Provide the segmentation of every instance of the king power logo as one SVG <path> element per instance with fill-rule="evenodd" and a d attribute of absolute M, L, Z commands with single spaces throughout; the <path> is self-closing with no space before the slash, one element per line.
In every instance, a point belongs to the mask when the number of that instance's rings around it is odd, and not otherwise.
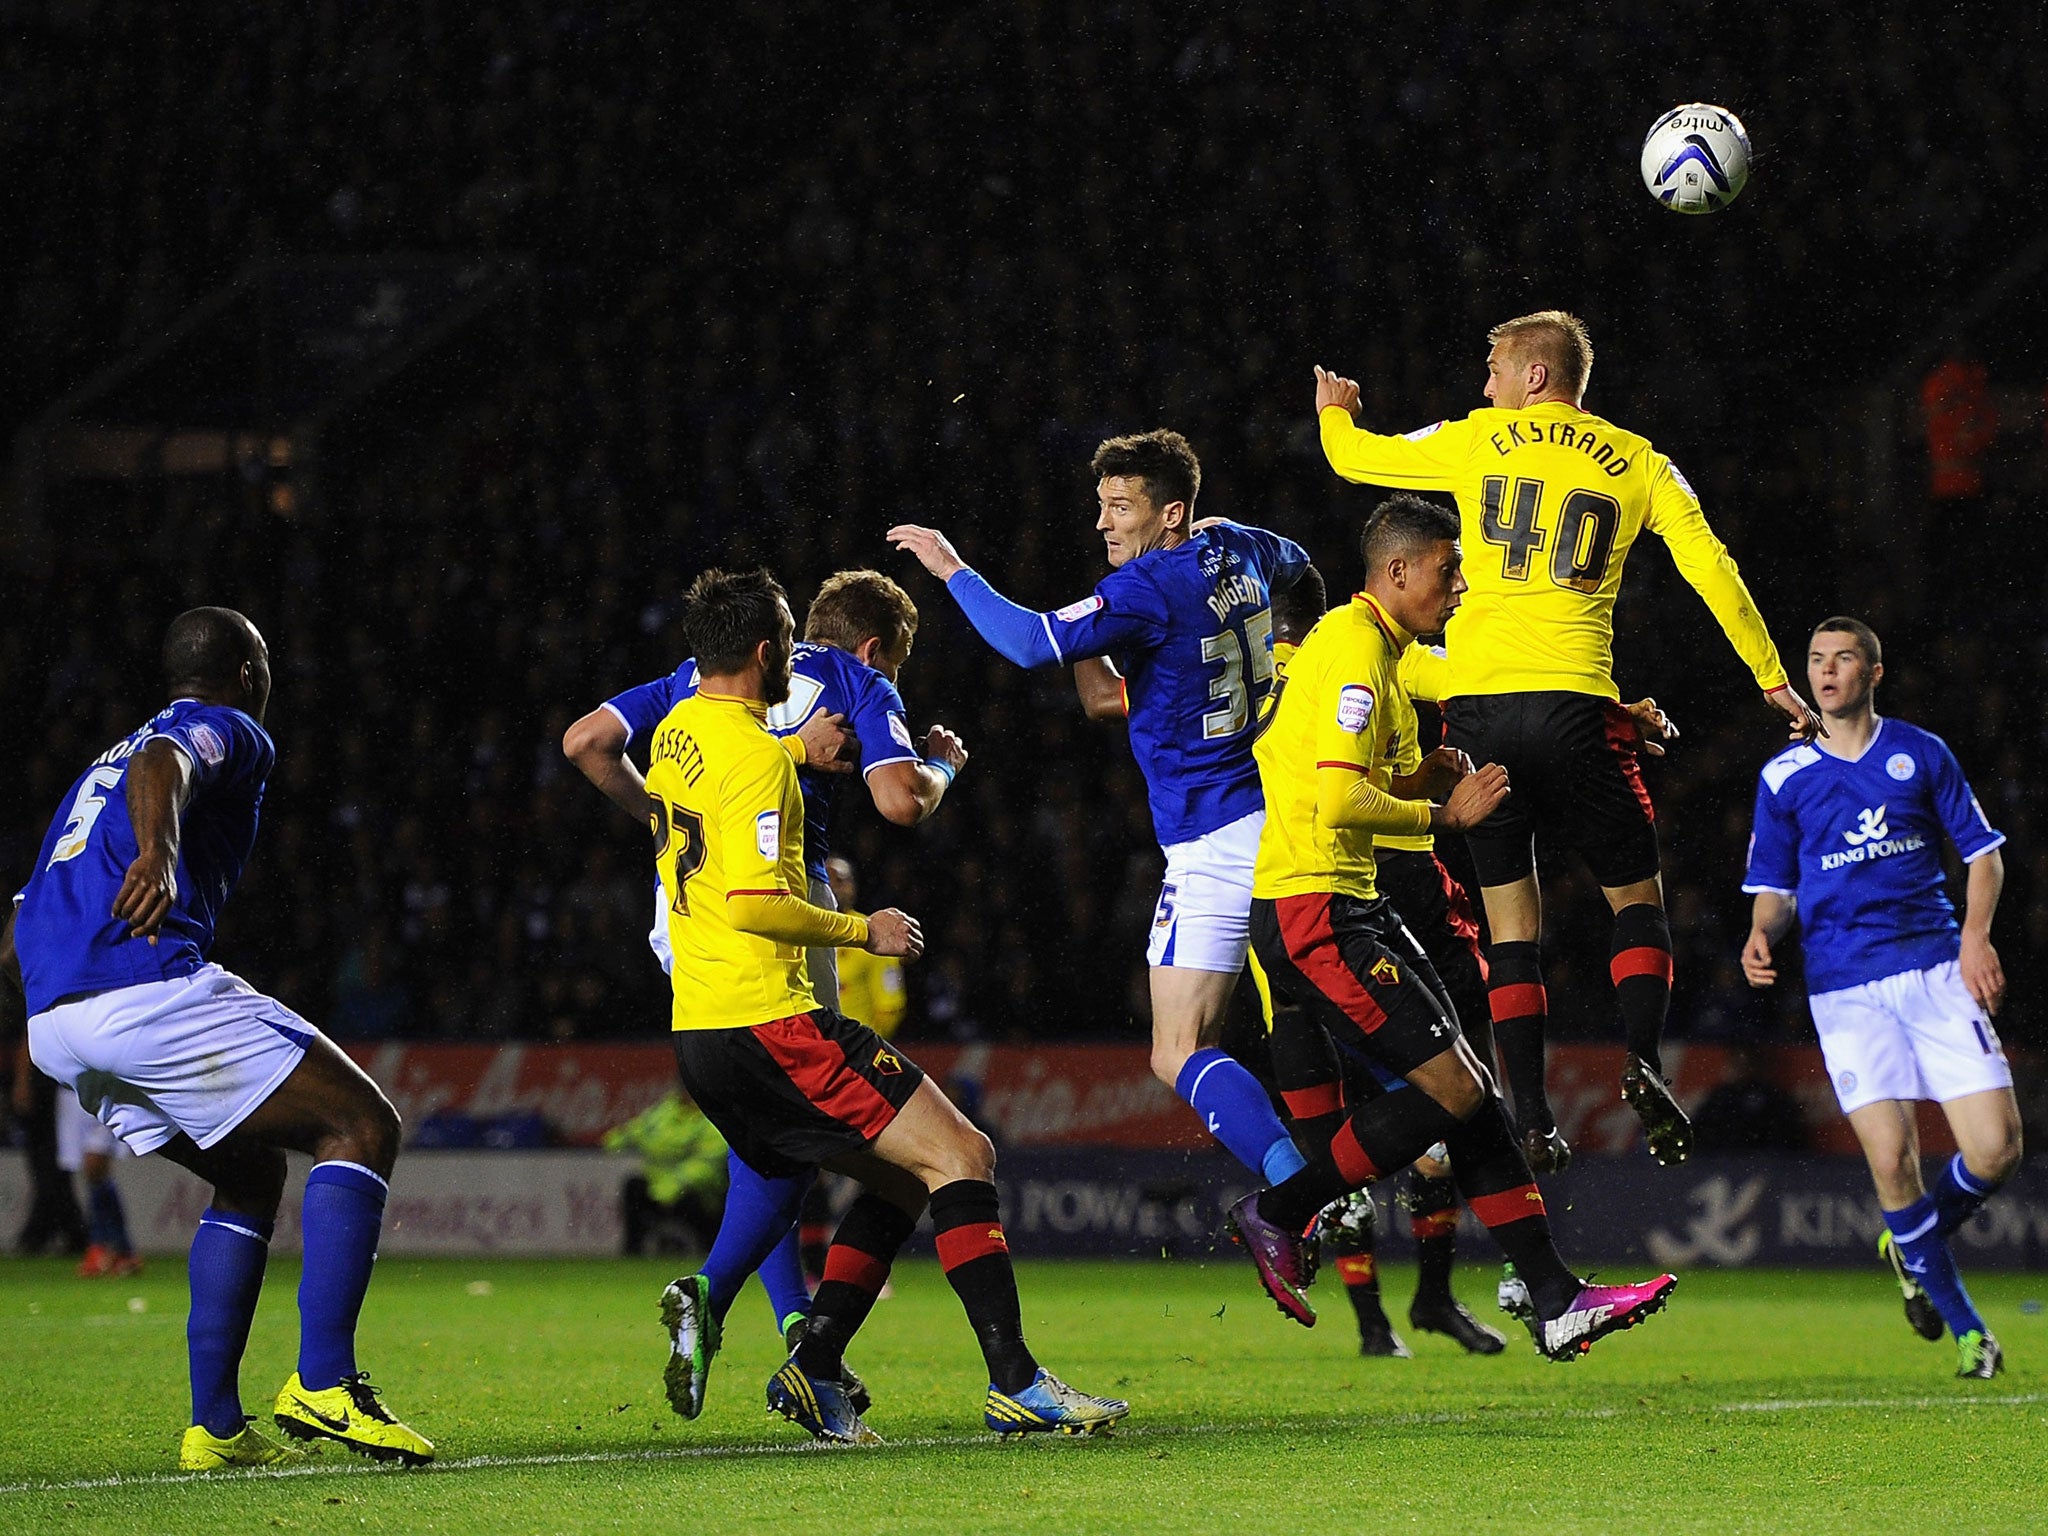
<path fill-rule="evenodd" d="M 1925 847 L 1925 837 L 1910 832 L 1895 838 L 1890 835 L 1886 817 L 1887 805 L 1859 810 L 1857 825 L 1841 834 L 1848 847 L 1823 854 L 1820 862 L 1823 872 L 1915 851 Z"/>

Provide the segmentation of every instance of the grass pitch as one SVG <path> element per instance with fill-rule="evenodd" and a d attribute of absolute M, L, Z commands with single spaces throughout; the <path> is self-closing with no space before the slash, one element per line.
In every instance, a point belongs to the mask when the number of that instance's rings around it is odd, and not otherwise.
<path fill-rule="evenodd" d="M 390 1261 L 380 1266 L 363 1323 L 363 1359 L 398 1414 L 437 1442 L 441 1461 L 424 1472 L 385 1469 L 333 1449 L 286 1474 L 179 1475 L 175 1449 L 186 1420 L 183 1265 L 159 1259 L 139 1280 L 79 1282 L 59 1263 L 0 1261 L 0 1531 L 684 1532 L 1243 1531 L 1400 1529 L 1541 1533 L 2037 1531 L 2048 1525 L 2048 1320 L 2030 1300 L 2048 1288 L 2041 1276 L 1977 1276 L 1973 1289 L 2009 1354 L 2008 1374 L 1993 1383 L 1955 1382 L 1953 1346 L 1923 1344 L 1907 1330 L 1885 1273 L 1690 1273 L 1667 1312 L 1567 1366 L 1541 1361 L 1518 1330 L 1505 1357 L 1469 1359 L 1445 1339 L 1408 1334 L 1414 1361 L 1363 1361 L 1334 1276 L 1316 1288 L 1323 1322 L 1310 1333 L 1280 1319 L 1241 1260 L 1205 1264 L 1022 1263 L 1027 1328 L 1045 1363 L 1085 1390 L 1129 1396 L 1133 1416 L 1113 1440 L 1000 1444 L 980 1429 L 981 1364 L 952 1293 L 932 1261 L 905 1262 L 851 1356 L 877 1395 L 870 1422 L 893 1443 L 879 1451 L 820 1450 L 762 1408 L 762 1386 L 780 1357 L 764 1300 L 752 1286 L 734 1309 L 702 1419 L 675 1419 L 660 1394 L 666 1340 L 655 1315 L 669 1262 Z M 262 1412 L 293 1363 L 295 1265 L 273 1264 L 243 1375 L 247 1407 Z M 1491 1319 L 1492 1270 L 1462 1271 L 1460 1294 Z M 1386 1278 L 1391 1312 L 1400 1323 L 1413 1276 L 1396 1268 Z"/>

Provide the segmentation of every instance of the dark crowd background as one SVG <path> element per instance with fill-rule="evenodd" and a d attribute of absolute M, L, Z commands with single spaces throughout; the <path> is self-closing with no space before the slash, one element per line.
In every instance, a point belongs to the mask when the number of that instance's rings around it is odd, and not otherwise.
<path fill-rule="evenodd" d="M 538 275 L 512 323 L 484 328 L 460 371 L 427 358 L 326 433 L 315 492 L 261 473 L 79 481 L 6 506 L 0 629 L 0 878 L 21 884 L 67 783 L 159 703 L 156 646 L 168 617 L 197 602 L 242 608 L 272 642 L 279 760 L 256 857 L 221 929 L 218 957 L 343 1036 L 652 1038 L 665 1021 L 662 981 L 644 947 L 649 869 L 639 835 L 560 756 L 563 727 L 610 694 L 676 665 L 675 595 L 705 565 L 772 564 L 800 603 L 833 568 L 871 564 L 902 579 L 924 614 L 903 685 L 915 726 L 953 725 L 975 754 L 935 819 L 914 832 L 885 827 L 849 781 L 835 839 L 859 864 L 865 905 L 902 904 L 927 925 L 908 1032 L 1006 1041 L 1143 1035 L 1143 942 L 1161 863 L 1122 734 L 1083 721 L 1066 672 L 1021 673 L 972 636 L 941 589 L 880 539 L 895 521 L 935 523 L 1007 593 L 1041 607 L 1081 597 L 1104 572 L 1086 460 L 1102 435 L 1170 423 L 1204 456 L 1201 508 L 1301 537 L 1341 596 L 1357 583 L 1356 528 L 1376 498 L 1331 476 L 1314 441 L 1311 363 L 1360 377 L 1368 425 L 1399 431 L 1479 406 L 1487 327 L 1538 306 L 1581 313 L 1600 348 L 1588 406 L 1650 436 L 1695 483 L 1798 675 L 1810 624 L 1838 610 L 1869 616 L 1889 646 L 1882 706 L 1946 735 L 2011 844 L 1997 939 L 2014 983 L 2007 1038 L 2043 1045 L 2048 863 L 2043 831 L 2040 465 L 2038 306 L 1980 302 L 2041 231 L 2033 150 L 2048 124 L 2042 16 L 2016 10 L 1991 48 L 1961 13 L 1888 2 L 1858 11 L 1632 3 L 1508 14 L 1493 6 L 1008 4 L 343 3 L 193 8 L 69 0 L 12 7 L 0 29 L 0 136 L 8 171 L 6 425 L 15 429 L 262 256 L 523 253 Z M 1797 982 L 1754 996 L 1734 965 L 1749 905 L 1738 889 L 1756 771 L 1782 734 L 1704 610 L 1650 538 L 1633 558 L 1616 628 L 1621 688 L 1663 702 L 1685 735 L 1651 771 L 1680 955 L 1672 1029 L 1691 1038 L 1802 1039 L 1809 1028 Z M 1658 209 L 1637 180 L 1639 136 L 1665 106 L 1694 98 L 1733 106 L 1758 144 L 1752 187 L 1731 211 L 1689 220 Z M 1565 1032 L 1608 1037 L 1605 908 L 1564 859 L 1548 884 L 1555 1015 Z M 1929 372 L 1945 359 L 2025 411 L 1962 443 L 1979 478 L 1933 482 L 1929 458 L 1958 451 Z"/>

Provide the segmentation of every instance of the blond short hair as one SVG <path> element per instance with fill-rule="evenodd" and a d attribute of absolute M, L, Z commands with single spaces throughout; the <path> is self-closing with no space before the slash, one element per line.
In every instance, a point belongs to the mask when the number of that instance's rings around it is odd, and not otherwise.
<path fill-rule="evenodd" d="M 805 631 L 806 640 L 855 651 L 869 638 L 880 638 L 885 653 L 896 656 L 914 638 L 919 622 L 918 609 L 906 591 L 889 576 L 867 568 L 837 572 L 825 579 L 809 608 Z"/>
<path fill-rule="evenodd" d="M 1489 344 L 1505 348 L 1515 358 L 1543 363 L 1549 371 L 1551 385 L 1576 400 L 1584 396 L 1595 355 L 1588 330 L 1580 318 L 1561 310 L 1544 310 L 1511 319 L 1495 326 L 1488 334 Z"/>

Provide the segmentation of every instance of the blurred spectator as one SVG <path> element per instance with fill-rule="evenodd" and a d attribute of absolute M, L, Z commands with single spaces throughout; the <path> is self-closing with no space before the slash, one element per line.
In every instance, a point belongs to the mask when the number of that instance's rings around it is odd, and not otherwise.
<path fill-rule="evenodd" d="M 605 1133 L 603 1148 L 612 1152 L 637 1152 L 643 1161 L 641 1171 L 623 1181 L 620 1202 L 625 1254 L 708 1252 L 722 1216 L 727 1179 L 727 1144 L 707 1119 L 678 1092 L 673 1092 L 639 1115 Z"/>
<path fill-rule="evenodd" d="M 1730 1077 L 1710 1092 L 1692 1112 L 1696 1149 L 1703 1154 L 1755 1152 L 1803 1153 L 1811 1150 L 1809 1131 L 1798 1099 L 1768 1078 L 1766 1053 L 1754 1043 L 1741 1043 L 1729 1048 Z"/>

